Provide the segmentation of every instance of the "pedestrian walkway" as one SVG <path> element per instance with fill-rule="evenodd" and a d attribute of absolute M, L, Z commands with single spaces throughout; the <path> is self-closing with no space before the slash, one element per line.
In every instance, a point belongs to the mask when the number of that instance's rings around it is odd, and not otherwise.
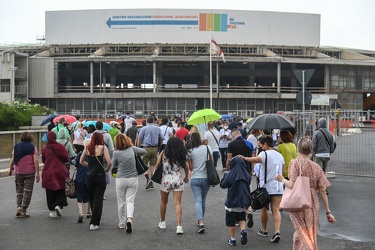
<path fill-rule="evenodd" d="M 176 235 L 175 215 L 173 205 L 173 195 L 170 195 L 166 216 L 167 230 L 158 229 L 159 217 L 159 205 L 160 197 L 159 186 L 155 183 L 155 190 L 144 190 L 145 180 L 143 176 L 139 177 L 139 187 L 135 202 L 134 226 L 132 234 L 128 234 L 123 230 L 118 229 L 117 206 L 114 178 L 112 184 L 108 185 L 106 189 L 101 228 L 97 231 L 89 231 L 89 222 L 86 218 L 81 225 L 77 223 L 78 211 L 75 199 L 69 199 L 69 206 L 62 209 L 62 219 L 53 219 L 48 217 L 45 190 L 41 187 L 41 183 L 36 184 L 28 212 L 32 216 L 27 219 L 15 219 L 16 206 L 15 201 L 16 195 L 15 191 L 14 176 L 0 178 L 0 198 L 1 202 L 0 211 L 0 249 L 51 249 L 189 249 L 227 249 L 228 230 L 225 224 L 225 216 L 224 203 L 226 196 L 226 191 L 217 186 L 211 189 L 208 194 L 205 220 L 206 226 L 206 232 L 202 234 L 197 233 L 194 197 L 189 184 L 185 188 L 182 199 L 184 235 Z M 375 249 L 375 240 L 372 234 L 375 230 L 375 218 L 372 213 L 375 203 L 372 193 L 374 179 L 336 175 L 335 179 L 330 179 L 332 186 L 329 190 L 330 207 L 337 220 L 336 224 L 332 225 L 325 221 L 324 209 L 321 209 L 320 229 L 318 235 L 318 244 L 320 249 Z M 270 243 L 270 237 L 261 237 L 256 234 L 261 226 L 259 212 L 254 213 L 254 227 L 248 230 L 248 242 L 246 247 L 252 249 L 292 249 L 294 230 L 287 212 L 282 212 L 281 239 L 279 243 Z M 9 167 L 9 162 L 1 162 L 0 168 Z M 270 218 L 269 231 L 273 235 L 273 224 Z M 236 235 L 238 243 L 240 236 Z M 224 173 L 219 171 L 220 177 Z"/>

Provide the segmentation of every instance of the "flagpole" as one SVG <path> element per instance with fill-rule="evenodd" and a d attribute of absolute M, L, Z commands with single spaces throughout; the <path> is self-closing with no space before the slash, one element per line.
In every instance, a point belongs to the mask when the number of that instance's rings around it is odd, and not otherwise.
<path fill-rule="evenodd" d="M 210 33 L 210 84 L 209 82 L 210 86 L 210 107 L 212 110 L 212 31 L 208 32 Z"/>

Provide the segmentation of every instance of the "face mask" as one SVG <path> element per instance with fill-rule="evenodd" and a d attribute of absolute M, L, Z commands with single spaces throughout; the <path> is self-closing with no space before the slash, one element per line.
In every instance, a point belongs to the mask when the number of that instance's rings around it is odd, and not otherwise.
<path fill-rule="evenodd" d="M 228 129 L 228 126 L 224 126 L 224 129 Z"/>

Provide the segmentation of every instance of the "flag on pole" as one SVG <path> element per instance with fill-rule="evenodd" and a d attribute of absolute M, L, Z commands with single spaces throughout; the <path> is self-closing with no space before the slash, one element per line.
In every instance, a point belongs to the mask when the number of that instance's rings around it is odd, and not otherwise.
<path fill-rule="evenodd" d="M 211 35 L 211 53 L 214 55 L 219 55 L 224 63 L 226 62 L 225 59 L 224 54 L 220 47 L 219 47 L 217 43 Z"/>

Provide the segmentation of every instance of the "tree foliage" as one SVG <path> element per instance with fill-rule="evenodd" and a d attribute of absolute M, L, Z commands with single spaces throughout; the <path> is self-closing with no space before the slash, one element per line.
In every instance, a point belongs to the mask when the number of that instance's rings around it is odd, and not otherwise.
<path fill-rule="evenodd" d="M 20 100 L 16 100 L 10 103 L 0 102 L 0 130 L 3 131 L 18 130 L 20 126 L 31 126 L 31 120 L 33 115 L 45 115 L 52 114 L 53 110 L 41 105 L 37 104 L 32 104 L 29 102 L 21 102 Z"/>

